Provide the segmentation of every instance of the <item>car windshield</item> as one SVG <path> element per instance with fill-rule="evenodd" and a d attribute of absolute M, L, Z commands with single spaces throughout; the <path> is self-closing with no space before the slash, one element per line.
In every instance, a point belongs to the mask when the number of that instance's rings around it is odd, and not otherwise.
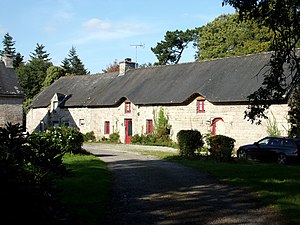
<path fill-rule="evenodd" d="M 259 145 L 266 145 L 270 143 L 270 138 L 265 138 L 259 141 L 258 142 Z"/>

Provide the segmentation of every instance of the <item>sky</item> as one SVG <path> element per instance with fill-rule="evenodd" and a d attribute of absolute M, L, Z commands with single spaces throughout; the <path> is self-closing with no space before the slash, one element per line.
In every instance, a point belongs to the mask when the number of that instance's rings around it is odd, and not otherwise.
<path fill-rule="evenodd" d="M 63 59 L 67 57 L 72 46 L 76 49 L 78 56 L 91 74 L 100 73 L 115 61 L 119 62 L 129 57 L 140 64 L 157 62 L 156 56 L 151 50 L 157 43 L 162 41 L 166 32 L 170 31 L 192 29 L 206 24 L 222 14 L 234 13 L 234 8 L 227 6 L 222 6 L 222 0 L 151 0 L 146 1 L 140 0 L 28 0 L 24 1 L 14 0 L 7 1 L 1 0 L 0 27 L 0 36 L 3 41 L 4 34 L 8 32 L 15 42 L 16 51 L 23 55 L 26 62 L 30 55 L 35 49 L 38 44 L 43 44 L 54 65 L 60 66 Z M 187 62 L 194 61 L 195 48 L 189 47 L 184 53 L 180 62 Z M 4 49 L 1 42 L 0 49 Z"/>

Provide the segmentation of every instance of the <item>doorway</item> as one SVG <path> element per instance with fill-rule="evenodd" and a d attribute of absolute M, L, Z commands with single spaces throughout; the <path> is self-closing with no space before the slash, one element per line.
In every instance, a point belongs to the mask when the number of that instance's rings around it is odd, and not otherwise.
<path fill-rule="evenodd" d="M 125 119 L 125 142 L 126 144 L 130 144 L 131 143 L 132 131 L 132 119 Z"/>

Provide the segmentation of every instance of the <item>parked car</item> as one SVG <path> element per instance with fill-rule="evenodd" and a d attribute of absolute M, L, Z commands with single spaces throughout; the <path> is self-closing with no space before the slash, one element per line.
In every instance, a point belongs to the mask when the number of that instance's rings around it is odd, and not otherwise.
<path fill-rule="evenodd" d="M 296 139 L 283 137 L 266 137 L 252 144 L 240 146 L 237 151 L 237 155 L 239 159 L 250 159 L 262 161 L 271 161 L 276 162 L 279 164 L 286 164 L 287 162 L 298 161 L 299 163 L 300 155 L 300 139 Z"/>

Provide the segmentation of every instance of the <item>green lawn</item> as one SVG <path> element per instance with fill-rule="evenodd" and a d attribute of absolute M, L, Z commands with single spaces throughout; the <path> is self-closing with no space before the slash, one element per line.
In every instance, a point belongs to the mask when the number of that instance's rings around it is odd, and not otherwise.
<path fill-rule="evenodd" d="M 70 211 L 73 212 L 76 217 L 80 222 L 80 224 L 87 225 L 96 225 L 103 224 L 104 216 L 107 209 L 110 198 L 111 182 L 111 172 L 107 168 L 104 162 L 92 155 L 72 155 L 68 154 L 64 156 L 64 162 L 68 168 L 72 169 L 71 175 L 63 180 L 57 183 L 57 187 L 62 190 L 61 195 L 62 200 Z"/>

